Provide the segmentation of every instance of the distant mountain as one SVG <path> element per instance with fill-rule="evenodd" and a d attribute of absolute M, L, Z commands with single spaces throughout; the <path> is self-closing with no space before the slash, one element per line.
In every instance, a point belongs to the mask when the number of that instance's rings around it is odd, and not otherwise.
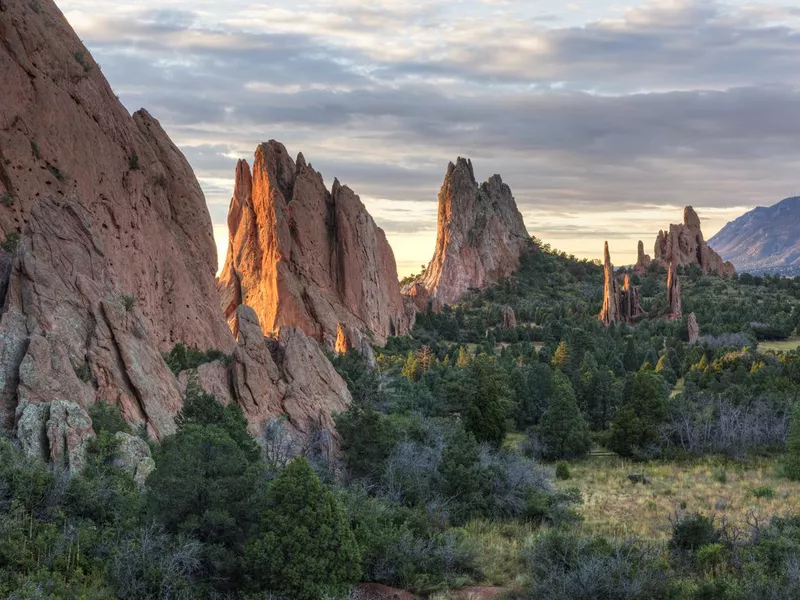
<path fill-rule="evenodd" d="M 793 276 L 800 275 L 800 196 L 788 198 L 770 207 L 758 207 L 726 225 L 720 232 L 709 241 L 710 245 L 727 260 L 731 261 L 739 272 L 759 273 L 772 273 Z"/>

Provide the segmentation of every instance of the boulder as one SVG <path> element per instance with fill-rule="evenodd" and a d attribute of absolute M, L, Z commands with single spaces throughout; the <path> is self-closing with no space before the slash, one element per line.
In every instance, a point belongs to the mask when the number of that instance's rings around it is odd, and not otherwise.
<path fill-rule="evenodd" d="M 114 435 L 118 443 L 115 465 L 130 474 L 138 485 L 144 485 L 149 474 L 155 470 L 155 463 L 152 458 L 150 449 L 147 443 L 142 439 L 124 432 L 119 432 Z"/>
<path fill-rule="evenodd" d="M 89 441 L 94 437 L 91 419 L 85 410 L 76 403 L 64 400 L 56 400 L 40 404 L 24 402 L 17 406 L 17 418 L 16 433 L 22 449 L 30 457 L 49 462 L 74 474 L 85 469 Z"/>
<path fill-rule="evenodd" d="M 431 300 L 438 305 L 456 303 L 470 288 L 484 288 L 512 275 L 519 267 L 521 255 L 532 247 L 531 239 L 510 189 L 497 174 L 479 186 L 475 178 L 472 162 L 460 157 L 455 164 L 450 163 L 439 196 L 437 241 L 433 257 L 425 273 L 417 283 L 428 292 L 426 297 L 419 288 L 409 287 L 408 292 L 414 294 L 418 308 L 431 306 Z"/>
<path fill-rule="evenodd" d="M 328 192 L 320 175 L 299 155 L 294 162 L 282 144 L 271 141 L 257 148 L 252 173 L 246 161 L 238 162 L 235 186 L 228 217 L 230 241 L 227 257 L 218 282 L 223 310 L 233 331 L 237 333 L 236 308 L 246 304 L 254 309 L 265 334 L 276 335 L 283 326 L 295 327 L 333 348 L 340 324 L 373 336 L 377 344 L 383 344 L 388 336 L 405 334 L 411 326 L 400 292 L 394 255 L 383 231 L 377 226 L 356 194 L 336 179 Z"/>

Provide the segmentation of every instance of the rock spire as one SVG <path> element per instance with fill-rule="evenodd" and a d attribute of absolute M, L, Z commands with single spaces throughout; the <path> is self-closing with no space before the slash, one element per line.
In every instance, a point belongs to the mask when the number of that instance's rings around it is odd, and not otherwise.
<path fill-rule="evenodd" d="M 531 240 L 510 189 L 497 174 L 479 186 L 475 178 L 472 161 L 459 157 L 455 164 L 450 163 L 439 195 L 438 230 L 434 255 L 425 273 L 417 283 L 406 287 L 403 292 L 413 294 L 415 305 L 421 310 L 443 304 L 456 303 L 470 288 L 483 288 L 511 275 L 518 269 L 521 255 L 531 247 Z"/>
<path fill-rule="evenodd" d="M 236 171 L 236 182 L 228 216 L 230 240 L 226 261 L 218 282 L 224 312 L 233 331 L 237 331 L 237 307 L 246 304 L 254 309 L 266 334 L 275 334 L 284 326 L 296 327 L 308 335 L 333 347 L 341 331 L 373 337 L 376 343 L 383 344 L 388 336 L 408 332 L 413 319 L 407 312 L 400 292 L 394 256 L 383 231 L 377 226 L 356 194 L 335 180 L 330 191 L 326 189 L 321 175 L 300 155 L 294 161 L 281 143 L 271 141 L 257 148 L 252 173 L 246 161 L 239 161 Z M 350 347 L 359 347 L 360 339 L 347 341 Z"/>

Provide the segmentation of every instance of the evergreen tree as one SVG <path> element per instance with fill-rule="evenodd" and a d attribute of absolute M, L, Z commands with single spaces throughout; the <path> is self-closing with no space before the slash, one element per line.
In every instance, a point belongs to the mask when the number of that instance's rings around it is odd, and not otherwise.
<path fill-rule="evenodd" d="M 554 391 L 549 407 L 542 417 L 539 432 L 544 447 L 545 457 L 550 460 L 583 457 L 589 452 L 591 445 L 586 422 L 578 406 L 572 386 L 566 376 L 558 370 L 554 375 L 553 382 Z"/>
<path fill-rule="evenodd" d="M 629 336 L 626 343 L 626 347 L 623 358 L 623 363 L 626 371 L 631 372 L 637 372 L 641 365 L 636 348 L 633 336 Z"/>
<path fill-rule="evenodd" d="M 787 442 L 786 449 L 782 464 L 784 472 L 788 478 L 794 481 L 800 481 L 800 408 L 794 411 Z"/>
<path fill-rule="evenodd" d="M 635 376 L 629 397 L 617 411 L 611 424 L 610 447 L 620 455 L 638 458 L 645 456 L 658 439 L 658 429 L 667 416 L 667 404 L 663 380 L 652 368 L 645 365 Z"/>
<path fill-rule="evenodd" d="M 507 432 L 507 420 L 512 412 L 511 391 L 507 383 L 505 373 L 495 357 L 481 354 L 470 365 L 468 369 L 469 377 L 469 396 L 465 421 L 465 428 L 472 433 L 479 442 L 487 442 L 497 447 L 501 447 Z"/>
<path fill-rule="evenodd" d="M 253 586 L 260 591 L 266 591 L 297 600 L 319 600 L 328 596 L 342 595 L 359 580 L 361 573 L 360 552 L 341 503 L 320 481 L 306 460 L 301 458 L 295 460 L 269 485 L 260 536 L 248 546 L 247 559 Z"/>

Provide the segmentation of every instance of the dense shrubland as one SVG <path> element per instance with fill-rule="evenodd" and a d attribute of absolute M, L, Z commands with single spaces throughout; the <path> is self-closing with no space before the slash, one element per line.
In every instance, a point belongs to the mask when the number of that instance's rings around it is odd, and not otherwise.
<path fill-rule="evenodd" d="M 358 581 L 372 581 L 423 593 L 489 582 L 523 598 L 724 598 L 793 598 L 800 594 L 800 524 L 795 517 L 754 515 L 742 523 L 730 523 L 679 505 L 657 517 L 672 528 L 668 543 L 650 538 L 612 539 L 581 525 L 582 498 L 574 474 L 592 448 L 611 452 L 632 461 L 694 461 L 708 455 L 745 463 L 755 457 L 777 457 L 786 476 L 800 479 L 800 419 L 794 419 L 800 387 L 800 354 L 760 352 L 759 341 L 784 339 L 797 333 L 800 281 L 743 276 L 730 281 L 683 271 L 684 309 L 696 312 L 705 337 L 689 345 L 686 323 L 647 318 L 636 326 L 600 326 L 601 268 L 539 246 L 514 277 L 437 314 L 420 314 L 412 336 L 391 339 L 371 370 L 356 353 L 330 358 L 349 384 L 354 400 L 348 411 L 336 417 L 339 451 L 331 454 L 332 431 L 301 439 L 279 418 L 270 422 L 257 442 L 248 435 L 243 413 L 190 386 L 176 434 L 152 447 L 156 468 L 142 488 L 115 466 L 116 432 L 129 430 L 117 412 L 102 404 L 91 412 L 98 438 L 93 442 L 87 471 L 73 478 L 25 459 L 10 440 L 0 440 L 0 595 L 12 598 L 343 598 Z M 655 317 L 665 310 L 664 274 L 654 271 L 633 281 L 641 286 L 644 308 Z M 164 358 L 177 371 L 226 357 L 179 347 Z M 631 462 L 630 483 L 646 490 L 650 476 Z M 505 307 L 514 309 L 518 327 L 502 329 Z M 753 497 L 769 497 L 773 489 L 752 490 Z"/>

